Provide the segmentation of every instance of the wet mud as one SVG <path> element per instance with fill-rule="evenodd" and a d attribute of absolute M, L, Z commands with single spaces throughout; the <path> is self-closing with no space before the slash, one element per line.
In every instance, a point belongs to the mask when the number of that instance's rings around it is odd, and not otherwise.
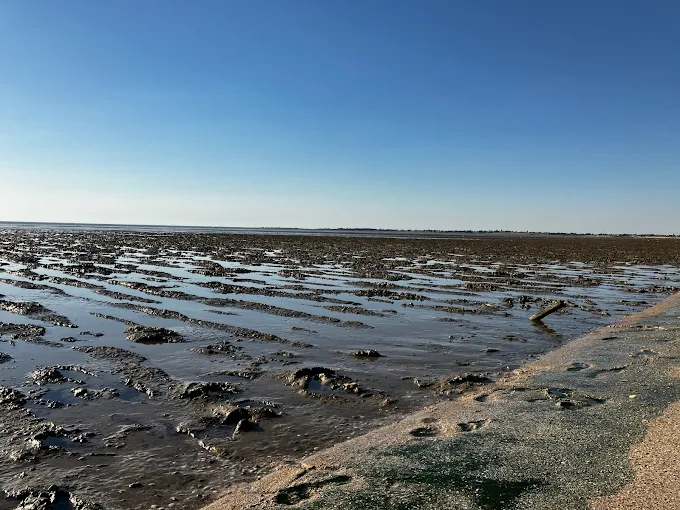
<path fill-rule="evenodd" d="M 672 239 L 570 237 L 473 239 L 406 239 L 18 230 L 5 230 L 0 241 L 0 397 L 0 510 L 20 508 L 139 509 L 152 507 L 194 509 L 214 500 L 228 483 L 257 478 L 279 464 L 393 421 L 424 405 L 482 388 L 507 372 L 579 335 L 660 301 L 679 287 L 680 242 Z M 531 397 L 567 412 L 600 405 L 598 397 L 567 388 L 551 387 Z M 281 494 L 279 504 L 294 505 L 327 484 L 344 484 L 342 479 L 301 484 Z M 527 318 L 554 299 L 569 305 L 538 324 Z M 565 369 L 599 376 L 620 366 L 593 369 L 584 363 Z M 431 424 L 413 430 L 414 437 L 437 436 L 437 427 Z M 459 424 L 460 431 L 476 431 L 488 424 L 474 421 Z M 641 359 L 655 353 L 635 353 Z"/>

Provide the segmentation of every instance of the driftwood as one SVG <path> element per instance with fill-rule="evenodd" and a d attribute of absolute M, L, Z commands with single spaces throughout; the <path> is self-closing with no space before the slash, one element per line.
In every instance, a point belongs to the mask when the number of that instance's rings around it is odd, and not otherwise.
<path fill-rule="evenodd" d="M 567 306 L 566 302 L 562 300 L 558 301 L 554 301 L 552 305 L 544 308 L 535 314 L 530 317 L 530 321 L 540 321 L 547 316 Z"/>

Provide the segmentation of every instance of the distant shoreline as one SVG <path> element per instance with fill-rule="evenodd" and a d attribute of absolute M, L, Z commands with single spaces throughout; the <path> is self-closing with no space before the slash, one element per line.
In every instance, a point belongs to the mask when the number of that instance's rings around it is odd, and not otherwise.
<path fill-rule="evenodd" d="M 46 230 L 103 231 L 149 233 L 196 233 L 278 235 L 361 237 L 433 238 L 442 238 L 447 239 L 468 238 L 545 237 L 618 237 L 655 238 L 674 238 L 679 236 L 670 234 L 627 234 L 544 232 L 510 231 L 498 230 L 410 230 L 367 228 L 304 228 L 282 227 L 234 227 L 122 224 L 23 222 L 0 221 L 0 229 Z"/>

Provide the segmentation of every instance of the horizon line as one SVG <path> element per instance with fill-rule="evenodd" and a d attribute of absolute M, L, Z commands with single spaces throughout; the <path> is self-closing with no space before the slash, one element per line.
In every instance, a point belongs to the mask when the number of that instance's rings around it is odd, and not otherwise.
<path fill-rule="evenodd" d="M 0 225 L 52 225 L 96 227 L 96 226 L 109 227 L 183 228 L 196 229 L 254 230 L 303 231 L 368 232 L 423 233 L 457 234 L 457 233 L 472 234 L 498 233 L 513 234 L 556 235 L 614 237 L 628 236 L 633 237 L 678 237 L 680 234 L 646 233 L 613 233 L 541 231 L 494 229 L 481 229 L 477 230 L 469 229 L 450 230 L 446 229 L 410 229 L 367 227 L 292 227 L 270 226 L 246 227 L 233 226 L 160 224 L 128 223 L 99 223 L 77 222 L 33 221 L 22 221 L 0 220 Z"/>

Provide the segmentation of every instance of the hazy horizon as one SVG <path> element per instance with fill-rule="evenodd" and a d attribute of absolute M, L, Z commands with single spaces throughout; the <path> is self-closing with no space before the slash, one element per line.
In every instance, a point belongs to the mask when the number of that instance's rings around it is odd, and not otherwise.
<path fill-rule="evenodd" d="M 421 232 L 446 233 L 479 233 L 518 234 L 573 235 L 607 235 L 624 236 L 628 235 L 669 236 L 676 236 L 680 235 L 676 233 L 644 232 L 637 233 L 625 232 L 603 232 L 547 231 L 484 229 L 476 230 L 460 228 L 454 229 L 408 229 L 354 226 L 346 227 L 285 227 L 269 225 L 259 226 L 215 225 L 169 224 L 121 223 L 58 222 L 24 221 L 12 221 L 0 220 L 0 225 L 16 226 L 27 225 L 35 226 L 48 225 L 60 226 L 95 227 L 105 226 L 110 227 L 132 227 L 168 229 L 174 228 L 192 230 L 208 229 L 213 230 L 232 231 L 283 231 L 294 230 L 314 232 L 330 231 L 334 232 L 345 231 L 412 232 L 417 233 Z"/>
<path fill-rule="evenodd" d="M 427 230 L 490 230 L 593 233 L 678 234 L 680 178 L 680 66 L 676 65 L 680 44 L 680 4 L 666 0 L 644 3 L 630 0 L 579 1 L 563 4 L 535 0 L 466 2 L 453 0 L 368 0 L 364 2 L 298 0 L 245 3 L 206 0 L 197 4 L 171 0 L 164 3 L 8 0 L 0 4 L 0 111 L 0 220 L 17 221 L 170 225 L 232 225 L 250 228 L 274 225 L 286 228 L 364 228 Z"/>

